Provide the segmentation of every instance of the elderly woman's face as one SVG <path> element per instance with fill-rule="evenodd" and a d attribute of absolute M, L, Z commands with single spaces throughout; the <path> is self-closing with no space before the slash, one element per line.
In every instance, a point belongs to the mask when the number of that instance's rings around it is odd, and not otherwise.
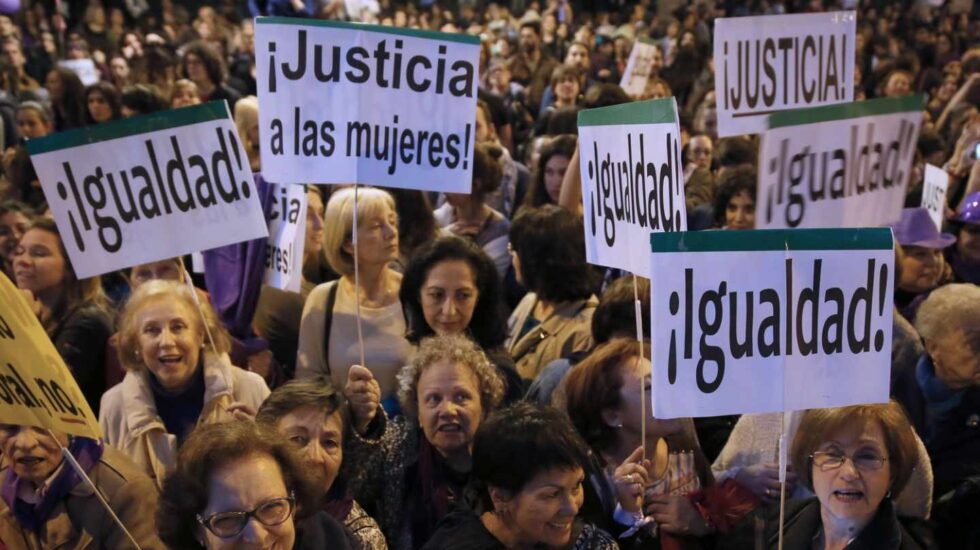
<path fill-rule="evenodd" d="M 420 300 L 425 320 L 435 333 L 440 335 L 457 334 L 465 331 L 469 325 L 479 298 L 475 274 L 467 262 L 457 259 L 450 259 L 438 263 L 430 269 L 420 291 Z"/>
<path fill-rule="evenodd" d="M 0 424 L 0 450 L 15 474 L 21 479 L 37 485 L 41 484 L 52 474 L 62 461 L 62 457 L 58 443 L 46 430 L 27 426 L 4 424 Z M 55 433 L 64 447 L 68 445 L 67 435 Z"/>
<path fill-rule="evenodd" d="M 216 514 L 231 512 L 257 512 L 248 518 L 241 532 L 223 538 L 204 527 L 200 527 L 208 550 L 254 548 L 277 550 L 289 550 L 293 548 L 296 535 L 292 513 L 294 507 L 281 500 L 290 496 L 279 465 L 274 458 L 266 454 L 253 454 L 227 464 L 212 473 L 208 482 L 208 504 L 200 515 L 207 520 Z M 233 532 L 237 529 L 234 520 L 214 521 L 213 526 Z"/>
<path fill-rule="evenodd" d="M 818 447 L 812 460 L 811 477 L 814 491 L 821 504 L 824 520 L 833 522 L 837 525 L 856 524 L 860 528 L 873 517 L 891 485 L 891 472 L 884 434 L 879 422 L 873 421 L 858 429 L 853 429 L 838 434 Z M 824 529 L 832 527 L 825 524 Z M 841 457 L 845 457 L 841 465 Z"/>
<path fill-rule="evenodd" d="M 915 246 L 904 246 L 900 280 L 898 285 L 900 289 L 916 294 L 930 290 L 937 285 L 943 272 L 944 262 L 942 250 Z"/>
<path fill-rule="evenodd" d="M 147 302 L 134 318 L 137 325 L 138 351 L 144 363 L 155 378 L 167 391 L 176 392 L 185 389 L 190 385 L 198 367 L 198 363 L 203 345 L 203 334 L 197 317 L 191 307 L 180 300 L 167 299 L 162 297 Z"/>
<path fill-rule="evenodd" d="M 470 368 L 447 359 L 443 359 L 427 367 L 420 376 L 417 389 L 419 416 L 418 420 L 426 438 L 442 456 L 447 457 L 470 452 L 470 447 L 483 415 L 479 382 L 475 373 Z"/>
<path fill-rule="evenodd" d="M 949 331 L 941 337 L 926 341 L 926 349 L 933 361 L 937 376 L 950 388 L 958 390 L 980 385 L 980 357 L 972 351 L 975 347 L 967 333 L 962 327 Z"/>
<path fill-rule="evenodd" d="M 381 207 L 375 215 L 358 220 L 358 260 L 364 264 L 386 264 L 398 258 L 399 248 L 398 220 L 396 212 L 390 207 L 386 201 L 381 201 Z M 346 243 L 348 253 L 353 254 L 353 243 Z"/>
<path fill-rule="evenodd" d="M 314 467 L 321 482 L 322 493 L 326 493 L 336 479 L 343 459 L 342 438 L 344 423 L 340 412 L 327 413 L 325 409 L 312 405 L 295 408 L 279 419 L 276 425 L 278 431 L 297 447 L 306 461 Z"/>
<path fill-rule="evenodd" d="M 583 486 L 584 474 L 581 468 L 566 469 L 562 468 L 554 468 L 540 473 L 530 480 L 521 491 L 502 504 L 509 510 L 505 517 L 513 518 L 514 525 L 510 526 L 520 544 L 528 546 L 543 544 L 549 547 L 564 547 L 569 543 L 572 533 L 573 522 L 584 500 Z"/>

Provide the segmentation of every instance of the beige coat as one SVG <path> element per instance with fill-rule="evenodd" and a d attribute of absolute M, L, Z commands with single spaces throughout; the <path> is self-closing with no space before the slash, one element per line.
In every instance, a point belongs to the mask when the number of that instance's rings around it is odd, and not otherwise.
<path fill-rule="evenodd" d="M 526 334 L 520 337 L 520 331 L 533 311 L 538 300 L 535 293 L 529 292 L 516 307 L 508 322 L 508 332 L 507 349 L 514 361 L 518 372 L 523 379 L 533 380 L 547 364 L 556 359 L 569 357 L 572 353 L 589 350 L 593 344 L 591 329 L 592 315 L 599 301 L 593 296 L 586 300 L 580 300 L 558 304 L 552 314 Z"/>
<path fill-rule="evenodd" d="M 62 550 L 131 549 L 132 545 L 100 503 L 89 486 L 83 482 L 76 486 L 57 507 L 39 534 L 23 531 L 6 504 L 0 499 L 0 539 L 8 550 Z M 155 532 L 155 517 L 158 499 L 157 491 L 152 481 L 148 478 L 119 451 L 106 445 L 102 458 L 88 474 L 103 494 L 110 506 L 143 550 L 165 549 Z M 0 472 L 0 478 L 6 475 L 6 464 Z"/>
<path fill-rule="evenodd" d="M 111 445 L 120 450 L 160 486 L 164 477 L 176 466 L 177 448 L 177 437 L 166 432 L 162 419 L 158 415 L 147 372 L 127 372 L 123 381 L 106 392 L 102 397 L 99 421 L 106 440 Z M 198 424 L 214 423 L 232 419 L 225 409 L 233 402 L 242 402 L 256 411 L 270 392 L 261 376 L 231 365 L 227 355 L 217 358 L 209 353 L 206 357 L 204 368 L 205 386 L 204 406 Z"/>

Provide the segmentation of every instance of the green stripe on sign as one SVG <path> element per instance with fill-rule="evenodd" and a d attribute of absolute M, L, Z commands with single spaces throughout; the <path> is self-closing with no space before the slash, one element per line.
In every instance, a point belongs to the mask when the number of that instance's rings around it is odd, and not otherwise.
<path fill-rule="evenodd" d="M 199 105 L 172 110 L 168 110 L 100 124 L 94 126 L 65 131 L 41 138 L 28 140 L 25 145 L 32 156 L 130 136 L 164 130 L 221 119 L 230 119 L 226 103 L 223 99 Z"/>
<path fill-rule="evenodd" d="M 338 28 L 348 30 L 373 32 L 378 33 L 444 41 L 474 45 L 480 45 L 480 37 L 463 34 L 445 33 L 433 31 L 357 23 L 330 20 L 293 18 L 272 16 L 270 17 L 259 17 L 255 19 L 257 24 L 271 24 L 316 27 Z"/>
<path fill-rule="evenodd" d="M 848 103 L 829 105 L 810 108 L 781 111 L 770 115 L 768 119 L 768 125 L 769 129 L 839 120 L 843 120 L 868 116 L 920 111 L 923 109 L 923 95 L 915 95 L 896 98 L 884 98 Z"/>
<path fill-rule="evenodd" d="M 742 231 L 728 230 L 716 230 L 689 232 L 650 233 L 651 253 L 702 252 L 736 252 L 794 250 L 798 251 L 815 250 L 889 250 L 893 248 L 891 228 L 829 228 L 827 229 L 777 229 Z"/>
<path fill-rule="evenodd" d="M 676 123 L 673 97 L 660 99 L 629 103 L 581 111 L 578 114 L 578 127 L 591 126 Z"/>

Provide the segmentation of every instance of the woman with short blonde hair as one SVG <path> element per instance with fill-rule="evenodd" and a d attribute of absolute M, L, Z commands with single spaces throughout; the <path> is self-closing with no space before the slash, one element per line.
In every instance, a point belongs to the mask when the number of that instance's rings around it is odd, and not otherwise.
<path fill-rule="evenodd" d="M 365 366 L 379 383 L 386 410 L 397 411 L 397 403 L 394 398 L 397 371 L 408 362 L 411 346 L 405 337 L 406 324 L 399 296 L 402 276 L 389 265 L 399 258 L 398 218 L 392 196 L 383 190 L 369 187 L 339 189 L 332 194 L 326 207 L 322 250 L 332 269 L 341 275 L 341 279 L 318 285 L 310 294 L 305 303 L 300 326 L 296 378 L 302 379 L 322 376 L 331 380 L 335 387 L 343 387 L 350 367 L 361 362 L 358 339 L 363 338 Z M 356 229 L 358 242 L 357 267 L 360 283 L 356 299 L 354 240 Z M 357 228 L 354 227 L 354 205 L 355 191 L 357 195 Z M 357 322 L 358 315 L 361 319 L 360 335 Z"/>
<path fill-rule="evenodd" d="M 230 338 L 207 303 L 197 301 L 191 289 L 178 282 L 153 279 L 135 290 L 120 317 L 118 356 L 127 371 L 123 381 L 103 394 L 99 419 L 106 442 L 122 451 L 160 485 L 176 464 L 177 446 L 199 425 L 230 420 L 252 418 L 269 391 L 262 377 L 232 365 L 227 354 L 230 347 Z"/>

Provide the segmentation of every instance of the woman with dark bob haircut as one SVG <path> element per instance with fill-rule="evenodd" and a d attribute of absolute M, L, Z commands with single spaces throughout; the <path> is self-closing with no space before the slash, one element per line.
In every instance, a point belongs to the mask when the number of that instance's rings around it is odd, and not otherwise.
<path fill-rule="evenodd" d="M 429 242 L 419 249 L 405 270 L 399 296 L 409 324 L 406 339 L 416 347 L 424 338 L 438 334 L 464 334 L 471 338 L 497 367 L 506 384 L 505 404 L 523 397 L 524 387 L 511 359 L 502 346 L 506 337 L 506 317 L 502 302 L 500 281 L 494 264 L 478 245 L 469 240 L 453 236 L 445 236 Z"/>
<path fill-rule="evenodd" d="M 591 318 L 599 300 L 592 294 L 597 287 L 597 274 L 585 259 L 583 220 L 562 207 L 547 205 L 540 208 L 522 210 L 512 224 L 510 235 L 512 259 L 517 280 L 529 291 L 516 307 L 509 320 L 507 348 L 516 364 L 518 372 L 524 379 L 534 379 L 544 366 L 552 361 L 592 347 Z"/>
<path fill-rule="evenodd" d="M 915 520 L 897 517 L 892 497 L 905 487 L 918 463 L 918 453 L 913 429 L 901 405 L 892 401 L 884 404 L 867 404 L 825 409 L 812 409 L 804 413 L 790 449 L 790 458 L 801 484 L 814 493 L 815 497 L 790 501 L 786 504 L 783 543 L 784 548 L 873 548 L 881 550 L 910 550 L 933 547 L 930 530 Z M 767 521 L 766 547 L 773 549 L 779 544 L 778 521 Z M 748 539 L 751 526 L 746 524 L 745 539 L 731 538 L 722 548 L 739 548 Z M 774 519 L 778 513 L 778 505 L 773 505 L 766 514 Z"/>
<path fill-rule="evenodd" d="M 307 465 L 296 453 L 292 445 L 270 427 L 249 421 L 232 421 L 198 427 L 181 447 L 177 468 L 164 482 L 157 519 L 157 529 L 161 540 L 171 548 L 192 549 L 236 548 L 242 545 L 283 548 L 350 548 L 342 529 L 334 519 L 318 509 L 319 494 L 315 481 L 308 477 Z"/>
<path fill-rule="evenodd" d="M 458 548 L 465 542 L 467 548 L 562 548 L 598 550 L 618 549 L 618 545 L 608 534 L 576 518 L 583 501 L 584 466 L 589 460 L 588 448 L 564 415 L 555 409 L 522 402 L 495 413 L 477 430 L 473 452 L 473 476 L 477 494 L 476 502 L 471 502 L 472 510 L 459 509 L 445 519 L 424 548 L 428 550 Z M 534 457 L 515 468 L 515 457 Z"/>

